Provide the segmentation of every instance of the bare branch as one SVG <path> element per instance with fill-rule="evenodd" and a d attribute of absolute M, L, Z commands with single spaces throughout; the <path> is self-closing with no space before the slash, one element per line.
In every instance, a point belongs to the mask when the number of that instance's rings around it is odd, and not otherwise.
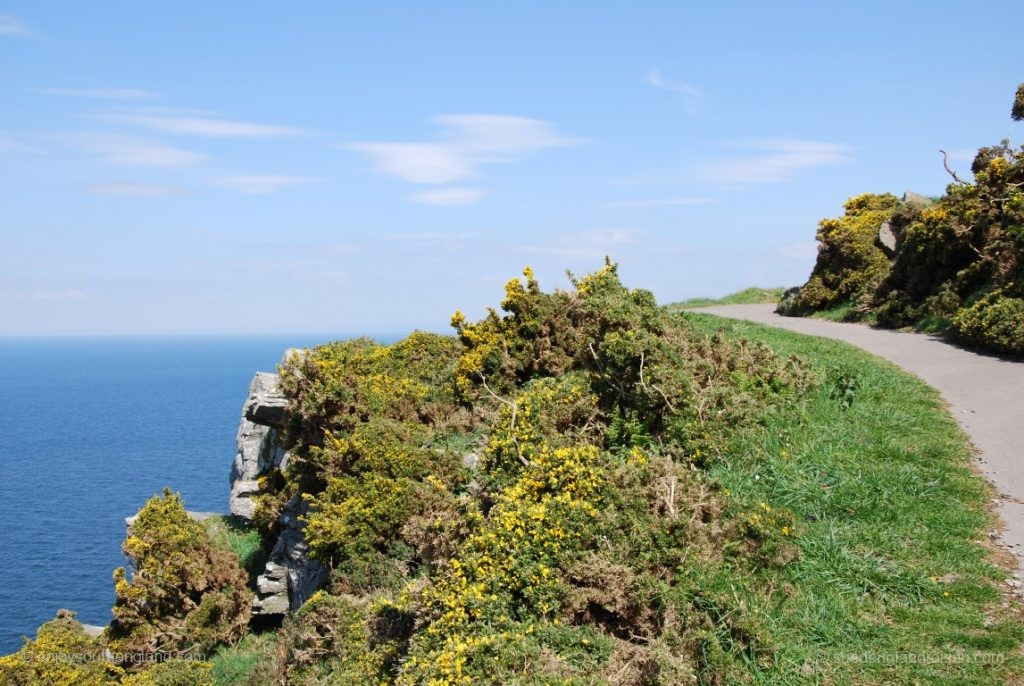
<path fill-rule="evenodd" d="M 666 405 L 672 412 L 676 411 L 673 405 L 663 390 L 655 384 L 651 384 L 649 388 L 645 381 L 644 376 L 645 352 L 642 350 L 639 371 L 639 379 L 641 387 L 649 394 L 651 387 L 658 392 L 662 397 Z"/>
<path fill-rule="evenodd" d="M 512 441 L 515 446 L 518 459 L 525 466 L 529 466 L 530 462 L 522 454 L 518 441 L 515 436 L 515 424 L 517 416 L 517 402 L 505 399 L 496 394 L 488 385 L 485 377 L 482 373 L 478 372 L 483 387 L 494 399 L 510 408 L 510 426 L 509 430 Z"/>
<path fill-rule="evenodd" d="M 969 183 L 959 178 L 955 171 L 950 168 L 948 161 L 948 153 L 944 150 L 939 149 L 939 152 L 941 152 L 943 156 L 943 164 L 945 169 L 957 183 L 964 185 L 970 185 Z"/>

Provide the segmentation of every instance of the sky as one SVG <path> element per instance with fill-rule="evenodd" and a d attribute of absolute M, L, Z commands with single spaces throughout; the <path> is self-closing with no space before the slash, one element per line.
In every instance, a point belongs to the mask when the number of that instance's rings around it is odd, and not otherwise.
<path fill-rule="evenodd" d="M 1024 78 L 1024 56 L 1008 28 L 1024 26 L 1024 2 L 701 3 L 673 2 L 266 2 L 261 0 L 163 3 L 0 1 L 0 335 L 130 334 L 395 333 L 415 328 L 445 330 L 456 307 L 475 317 L 502 300 L 503 283 L 531 265 L 545 289 L 567 286 L 565 272 L 586 273 L 611 256 L 628 286 L 651 289 L 661 302 L 724 294 L 746 286 L 800 285 L 814 263 L 816 221 L 841 213 L 845 198 L 866 192 L 942 194 L 948 180 L 938 148 L 965 174 L 976 147 L 1023 136 L 1008 117 L 1014 90 Z"/>

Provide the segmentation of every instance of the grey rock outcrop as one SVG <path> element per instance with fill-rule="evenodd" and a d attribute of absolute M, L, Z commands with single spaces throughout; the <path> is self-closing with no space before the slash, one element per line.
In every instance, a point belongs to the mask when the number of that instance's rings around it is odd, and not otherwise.
<path fill-rule="evenodd" d="M 243 413 L 245 418 L 252 423 L 279 428 L 283 427 L 284 423 L 287 400 L 279 390 L 279 377 L 275 374 L 263 372 L 257 372 L 250 385 L 249 394 Z"/>
<path fill-rule="evenodd" d="M 284 427 L 287 416 L 287 399 L 279 390 L 279 377 L 275 374 L 260 372 L 254 376 L 244 405 L 237 435 L 237 452 L 230 472 L 231 490 L 229 505 L 232 514 L 248 520 L 253 520 L 256 506 L 254 498 L 260 491 L 259 478 L 275 470 L 287 471 L 289 454 L 279 443 L 279 431 Z M 309 558 L 301 518 L 309 507 L 300 497 L 294 497 L 285 505 L 279 518 L 280 532 L 262 574 L 257 579 L 257 595 L 253 604 L 253 613 L 259 615 L 281 615 L 295 610 L 325 582 L 328 571 L 318 562 Z M 301 349 L 290 349 L 284 355 L 285 360 L 305 353 Z"/>
<path fill-rule="evenodd" d="M 242 415 L 236 439 L 237 451 L 230 473 L 231 491 L 229 499 L 229 509 L 232 514 L 251 521 L 255 513 L 255 503 L 253 498 L 259 491 L 258 478 L 276 468 L 285 468 L 288 454 L 278 445 L 277 434 L 284 421 L 287 400 L 279 391 L 277 374 L 258 372 L 252 380 L 247 398 L 243 406 Z"/>
<path fill-rule="evenodd" d="M 200 522 L 211 517 L 220 516 L 222 513 L 212 512 L 186 511 L 188 516 L 195 521 Z M 124 518 L 126 526 L 130 528 L 137 518 L 138 514 Z"/>
<path fill-rule="evenodd" d="M 878 233 L 878 238 L 881 245 L 891 254 L 889 255 L 895 254 L 897 242 L 896 236 L 892 229 L 890 221 L 886 220 L 880 225 Z"/>
<path fill-rule="evenodd" d="M 285 505 L 279 520 L 282 527 L 281 533 L 270 555 L 264 571 L 257 579 L 257 596 L 253 604 L 253 613 L 259 615 L 272 615 L 295 611 L 326 581 L 328 573 L 325 567 L 317 561 L 308 557 L 308 547 L 303 534 L 303 526 L 300 518 L 306 513 L 309 505 L 296 495 Z"/>
<path fill-rule="evenodd" d="M 909 205 L 915 205 L 921 207 L 926 207 L 934 203 L 929 197 L 907 190 L 902 197 L 902 202 Z"/>

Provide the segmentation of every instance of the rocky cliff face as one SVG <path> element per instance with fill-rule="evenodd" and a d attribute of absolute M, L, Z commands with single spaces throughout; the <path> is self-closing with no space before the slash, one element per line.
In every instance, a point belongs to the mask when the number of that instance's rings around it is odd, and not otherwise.
<path fill-rule="evenodd" d="M 243 409 L 237 437 L 237 451 L 230 473 L 231 489 L 229 507 L 232 514 L 251 521 L 256 507 L 254 498 L 259 490 L 259 478 L 275 469 L 287 470 L 289 453 L 279 444 L 279 433 L 285 422 L 287 400 L 278 389 L 278 375 L 259 371 L 253 379 Z M 306 512 L 307 504 L 296 497 L 284 507 L 280 518 L 281 532 L 272 550 L 264 572 L 257 580 L 257 595 L 253 605 L 254 615 L 280 615 L 295 610 L 326 581 L 327 571 L 320 563 L 307 557 L 308 547 L 303 536 L 301 518 Z M 285 355 L 285 359 L 302 351 L 290 350 Z"/>

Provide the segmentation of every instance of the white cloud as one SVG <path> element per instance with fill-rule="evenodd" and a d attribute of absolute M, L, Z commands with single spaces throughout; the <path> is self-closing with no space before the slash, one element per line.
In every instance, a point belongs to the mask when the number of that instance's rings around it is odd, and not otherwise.
<path fill-rule="evenodd" d="M 515 161 L 529 154 L 546 148 L 576 145 L 583 141 L 563 135 L 549 122 L 517 116 L 477 114 L 435 116 L 431 122 L 443 127 L 441 142 L 355 142 L 340 147 L 363 153 L 370 161 L 375 170 L 411 183 L 428 184 L 443 184 L 475 176 L 483 164 Z"/>
<path fill-rule="evenodd" d="M 159 93 L 139 89 L 125 88 L 42 88 L 35 91 L 39 93 L 54 95 L 61 95 L 86 98 L 116 100 L 137 100 L 159 98 Z"/>
<path fill-rule="evenodd" d="M 21 35 L 28 36 L 32 35 L 31 31 L 21 22 L 13 16 L 4 14 L 0 14 L 0 35 Z"/>
<path fill-rule="evenodd" d="M 785 139 L 767 139 L 749 143 L 754 153 L 749 156 L 713 161 L 695 170 L 694 175 L 698 180 L 714 184 L 731 185 L 747 185 L 784 182 L 801 172 L 814 168 L 839 164 L 848 161 L 850 148 L 846 145 L 813 141 Z"/>
<path fill-rule="evenodd" d="M 455 187 L 451 187 L 421 192 L 407 196 L 408 201 L 422 204 L 446 206 L 456 206 L 472 204 L 478 201 L 487 193 L 483 190 L 477 188 Z"/>
<path fill-rule="evenodd" d="M 617 207 L 634 207 L 639 208 L 646 207 L 669 206 L 685 206 L 706 204 L 714 202 L 712 198 L 697 196 L 681 196 L 679 197 L 674 197 L 655 199 L 611 202 L 607 205 Z"/>
<path fill-rule="evenodd" d="M 284 188 L 311 182 L 310 178 L 298 176 L 276 175 L 240 175 L 217 178 L 214 182 L 216 185 L 231 189 L 246 194 L 267 194 Z"/>
<path fill-rule="evenodd" d="M 118 113 L 105 115 L 101 118 L 109 122 L 141 127 L 162 133 L 221 138 L 262 138 L 285 137 L 304 135 L 307 131 L 293 127 L 213 118 L 209 117 L 146 113 Z"/>
<path fill-rule="evenodd" d="M 475 175 L 475 168 L 455 150 L 445 145 L 426 143 L 406 143 L 366 142 L 350 144 L 344 147 L 363 153 L 372 160 L 374 169 L 380 172 L 412 183 L 427 184 L 442 184 Z"/>
<path fill-rule="evenodd" d="M 85 189 L 91 193 L 105 195 L 150 196 L 169 196 L 183 193 L 184 189 L 174 186 L 154 184 L 134 183 L 119 183 L 117 184 L 102 184 L 89 186 Z"/>
<path fill-rule="evenodd" d="M 666 79 L 657 68 L 652 67 L 648 71 L 645 80 L 648 84 L 660 90 L 675 94 L 677 98 L 687 112 L 695 115 L 703 98 L 702 92 L 694 86 L 682 81 Z"/>
<path fill-rule="evenodd" d="M 110 163 L 137 166 L 175 167 L 192 165 L 206 160 L 207 156 L 191 151 L 172 147 L 144 138 L 111 134 L 88 133 L 70 136 L 71 141 L 79 147 L 100 156 Z"/>
<path fill-rule="evenodd" d="M 577 145 L 584 141 L 561 134 L 552 123 L 546 121 L 510 115 L 463 114 L 434 117 L 431 121 L 446 128 L 449 145 L 467 157 L 479 161 L 513 161 L 529 153 L 547 148 Z"/>

